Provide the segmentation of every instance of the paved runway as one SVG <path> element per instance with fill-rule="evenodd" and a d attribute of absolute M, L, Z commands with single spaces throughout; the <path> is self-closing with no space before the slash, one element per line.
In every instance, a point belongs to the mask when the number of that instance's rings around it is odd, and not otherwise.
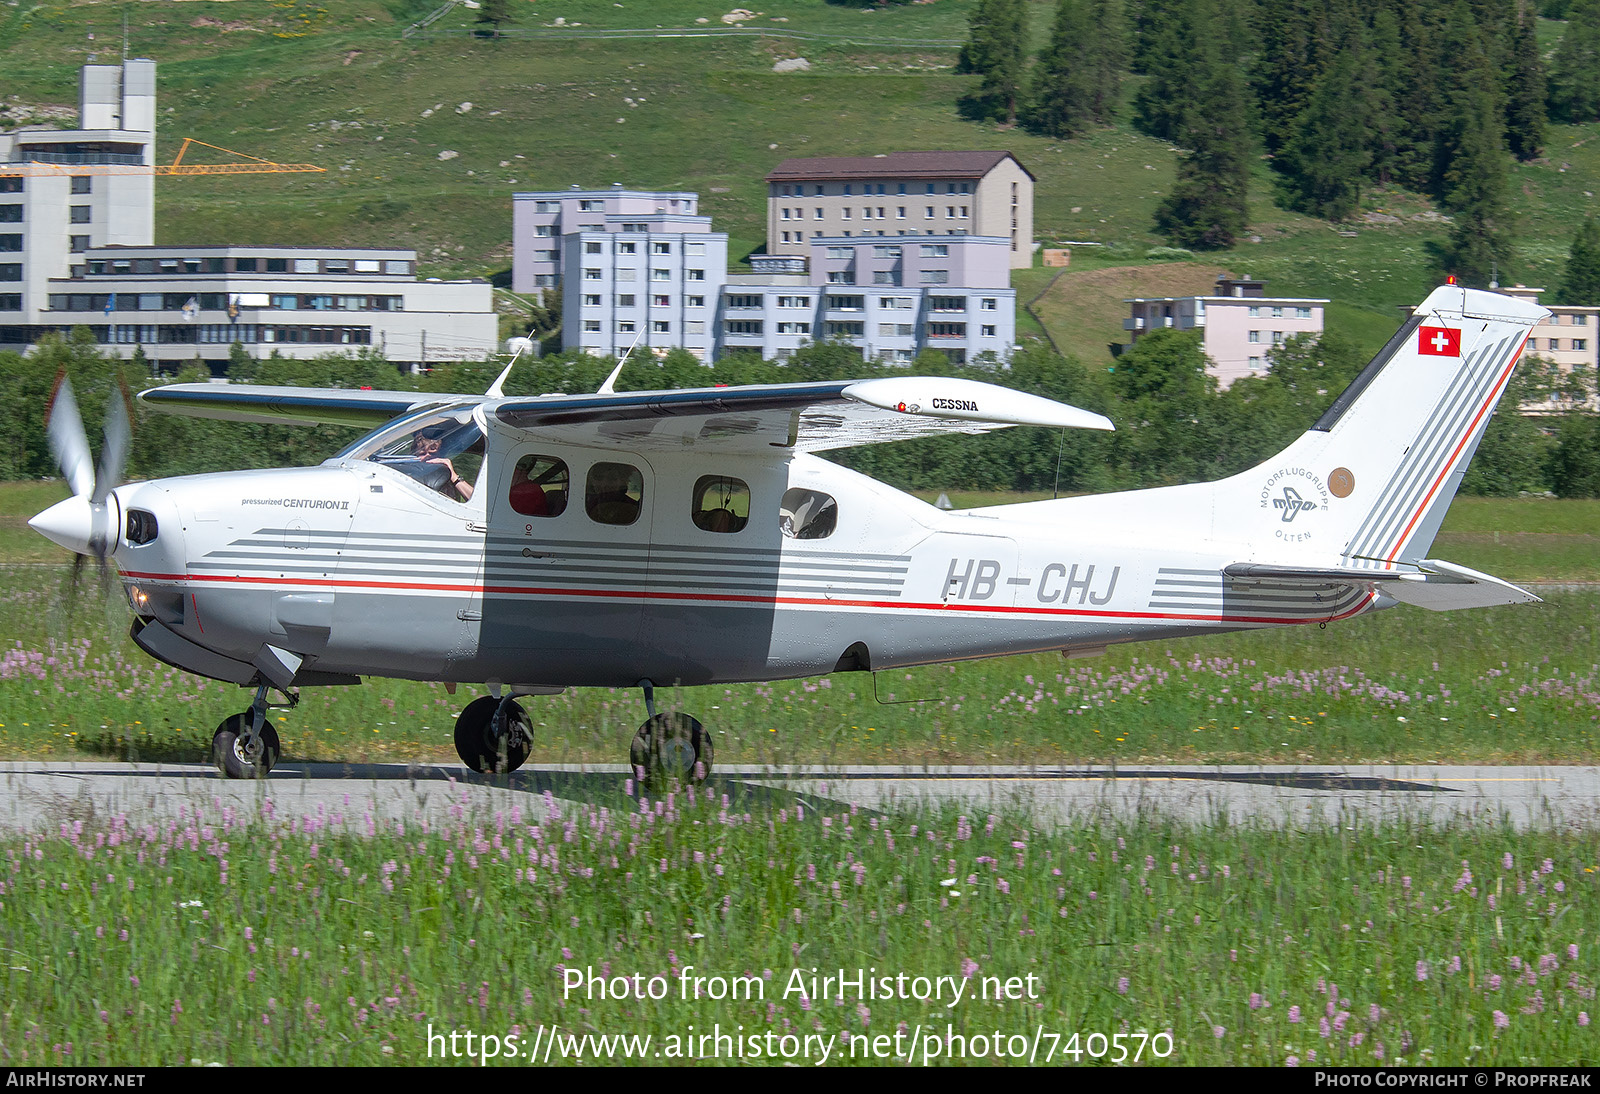
<path fill-rule="evenodd" d="M 1102 768 L 1023 767 L 718 769 L 708 787 L 745 811 L 758 803 L 806 801 L 821 810 L 851 805 L 874 810 L 946 805 L 972 811 L 1026 810 L 1042 825 L 1094 818 L 1292 826 L 1354 825 L 1406 818 L 1431 823 L 1505 823 L 1517 828 L 1600 828 L 1600 767 L 1336 766 L 1338 765 Z M 264 784 L 226 781 L 205 765 L 114 763 L 0 762 L 0 831 L 57 830 L 62 821 L 106 819 L 122 813 L 132 820 L 174 819 L 179 815 L 266 812 L 279 819 L 318 815 L 354 823 L 405 816 L 436 821 L 466 812 L 486 815 L 518 808 L 525 817 L 543 816 L 551 802 L 629 808 L 627 769 L 621 765 L 529 765 L 506 779 L 471 775 L 458 766 L 283 764 Z"/>

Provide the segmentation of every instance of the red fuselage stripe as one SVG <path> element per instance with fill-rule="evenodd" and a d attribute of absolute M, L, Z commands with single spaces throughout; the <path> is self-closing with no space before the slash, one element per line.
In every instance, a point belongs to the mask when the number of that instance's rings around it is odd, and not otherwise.
<path fill-rule="evenodd" d="M 1368 606 L 1377 594 L 1371 592 L 1354 607 L 1337 615 L 1325 617 L 1297 618 L 1209 615 L 1183 615 L 1168 613 L 1112 611 L 1028 606 L 984 605 L 767 596 L 707 593 L 681 593 L 646 590 L 614 590 L 361 581 L 194 574 L 180 575 L 124 571 L 124 577 L 146 580 L 297 586 L 525 595 L 564 597 L 746 603 L 804 606 L 976 612 L 1057 616 L 1087 616 L 1117 619 L 1296 624 L 1333 621 L 1350 617 Z"/>

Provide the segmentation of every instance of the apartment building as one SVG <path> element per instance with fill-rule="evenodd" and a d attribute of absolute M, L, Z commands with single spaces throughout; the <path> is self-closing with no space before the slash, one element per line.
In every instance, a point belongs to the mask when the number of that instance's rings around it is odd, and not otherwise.
<path fill-rule="evenodd" d="M 871 156 L 786 159 L 768 174 L 767 253 L 805 256 L 812 241 L 827 238 L 982 235 L 1006 239 L 1009 269 L 1030 267 L 1033 248 L 1033 176 L 1007 151 L 935 151 L 889 153 Z"/>
<path fill-rule="evenodd" d="M 201 359 L 219 373 L 227 367 L 230 344 L 240 342 L 253 353 L 305 358 L 332 351 L 375 348 L 398 364 L 421 367 L 448 360 L 483 359 L 499 348 L 491 287 L 484 281 L 417 280 L 415 251 L 345 247 L 154 246 L 155 62 L 129 59 L 119 66 L 87 65 L 80 72 L 79 130 L 26 129 L 0 134 L 0 348 L 26 349 L 44 335 L 87 326 L 101 344 L 127 358 L 139 349 L 153 362 L 175 364 Z"/>
<path fill-rule="evenodd" d="M 1224 390 L 1241 377 L 1265 375 L 1271 365 L 1268 356 L 1272 348 L 1299 334 L 1319 335 L 1324 328 L 1326 306 L 1330 301 L 1325 298 L 1279 298 L 1266 296 L 1264 281 L 1224 276 L 1218 279 L 1214 295 L 1170 298 L 1127 298 L 1131 314 L 1123 322 L 1124 330 L 1130 332 L 1135 343 L 1142 335 L 1156 329 L 1202 330 L 1202 348 L 1210 361 L 1207 370 Z"/>
<path fill-rule="evenodd" d="M 1587 372 L 1591 394 L 1590 409 L 1600 410 L 1600 396 L 1596 392 L 1600 352 L 1600 306 L 1542 304 L 1552 313 L 1546 321 L 1534 327 L 1524 348 L 1524 355 L 1534 355 L 1552 361 L 1564 373 Z M 1539 296 L 1547 290 L 1518 284 L 1511 287 L 1500 287 L 1497 292 L 1539 305 Z M 1525 405 L 1522 410 L 1531 413 L 1554 408 L 1536 405 Z"/>
<path fill-rule="evenodd" d="M 0 134 L 0 325 L 12 330 L 44 322 L 54 279 L 68 278 L 90 248 L 151 243 L 154 237 L 155 62 L 138 58 L 118 65 L 86 65 L 80 70 L 79 109 L 81 129 L 67 130 L 31 127 Z"/>
<path fill-rule="evenodd" d="M 727 268 L 727 234 L 709 231 L 710 218 L 665 214 L 636 221 L 622 219 L 642 214 L 622 212 L 614 222 L 562 235 L 563 346 L 581 348 L 590 354 L 620 356 L 636 345 L 661 350 L 680 346 L 706 361 L 716 355 L 716 317 Z"/>
<path fill-rule="evenodd" d="M 138 347 L 151 362 L 175 365 L 201 359 L 220 375 L 226 369 L 231 345 L 237 341 L 257 357 L 275 352 L 293 359 L 370 347 L 400 366 L 419 369 L 444 362 L 485 359 L 498 350 L 498 324 L 489 283 L 479 280 L 446 281 L 417 279 L 415 251 L 348 248 L 242 247 L 143 247 L 90 248 L 72 278 L 53 279 L 37 324 L 0 325 L 0 346 L 31 343 L 41 334 L 87 326 L 102 345 L 128 359 Z"/>
<path fill-rule="evenodd" d="M 618 183 L 605 190 L 587 190 L 575 185 L 567 191 L 518 192 L 513 194 L 513 291 L 529 294 L 560 285 L 563 268 L 562 236 L 577 232 L 612 231 L 639 231 L 643 220 L 656 216 L 697 216 L 699 195 L 692 192 L 626 190 Z"/>

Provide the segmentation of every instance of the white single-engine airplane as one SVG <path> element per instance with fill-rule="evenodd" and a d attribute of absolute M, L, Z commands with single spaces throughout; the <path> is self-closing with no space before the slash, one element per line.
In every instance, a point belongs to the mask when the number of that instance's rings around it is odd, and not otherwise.
<path fill-rule="evenodd" d="M 948 512 L 811 454 L 832 448 L 1018 425 L 1112 429 L 1102 415 L 980 382 L 924 377 L 623 393 L 580 395 L 503 397 L 504 372 L 485 396 L 199 384 L 152 388 L 139 399 L 159 411 L 235 421 L 362 424 L 374 430 L 318 467 L 198 475 L 114 486 L 126 445 L 126 420 L 111 422 L 97 478 L 69 387 L 54 399 L 49 431 L 74 495 L 33 518 L 31 526 L 63 547 L 116 564 L 136 616 L 132 637 L 150 656 L 186 671 L 256 689 L 251 708 L 222 722 L 212 742 L 217 766 L 230 777 L 265 777 L 281 751 L 267 714 L 270 692 L 359 682 L 362 675 L 487 685 L 490 694 L 465 706 L 454 731 L 461 760 L 478 771 L 514 770 L 530 753 L 533 726 L 515 699 L 579 686 L 642 687 L 648 716 L 629 749 L 636 770 L 702 779 L 712 766 L 712 738 L 692 716 L 655 713 L 651 681 L 693 685 L 885 669 L 1032 651 L 1097 652 L 1108 644 L 1339 620 L 1402 602 L 1438 610 L 1534 601 L 1532 594 L 1486 574 L 1424 558 L 1542 307 L 1450 284 L 1435 290 L 1316 424 L 1282 452 L 1251 470 L 1214 482 Z"/>

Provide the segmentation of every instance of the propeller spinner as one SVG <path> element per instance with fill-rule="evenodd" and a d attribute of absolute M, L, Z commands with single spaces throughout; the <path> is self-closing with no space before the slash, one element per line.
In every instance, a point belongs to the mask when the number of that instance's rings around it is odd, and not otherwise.
<path fill-rule="evenodd" d="M 69 379 L 64 375 L 57 381 L 47 418 L 48 443 L 74 495 L 38 514 L 28 522 L 30 527 L 59 545 L 76 553 L 75 576 L 84 556 L 95 557 L 103 566 L 107 557 L 115 548 L 120 528 L 120 508 L 111 492 L 121 479 L 132 433 L 125 399 L 114 395 L 109 401 L 99 470 L 95 471 L 76 399 Z"/>

